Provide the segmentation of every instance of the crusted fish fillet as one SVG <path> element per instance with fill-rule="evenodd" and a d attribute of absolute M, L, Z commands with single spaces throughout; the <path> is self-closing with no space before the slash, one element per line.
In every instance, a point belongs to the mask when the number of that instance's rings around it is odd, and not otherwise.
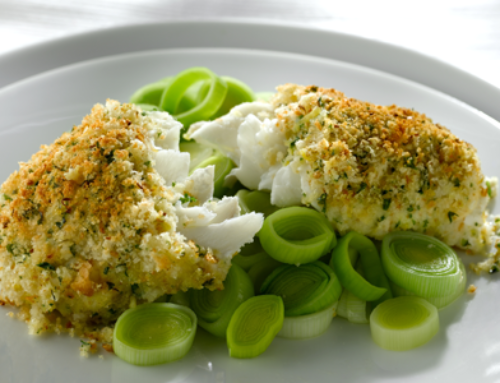
<path fill-rule="evenodd" d="M 262 217 L 256 215 L 240 217 L 236 198 L 211 201 L 213 189 L 213 168 L 201 169 L 188 178 L 189 154 L 179 152 L 178 145 L 181 124 L 164 112 L 143 112 L 134 105 L 108 101 L 107 106 L 97 104 L 83 122 L 48 146 L 44 146 L 5 181 L 0 190 L 0 302 L 21 307 L 20 316 L 28 322 L 32 333 L 75 328 L 78 333 L 90 334 L 98 325 L 112 323 L 125 309 L 138 303 L 152 301 L 163 295 L 194 288 L 220 289 L 230 266 L 230 258 L 246 242 L 250 242 L 262 223 Z M 230 235 L 233 228 L 239 229 L 235 235 Z M 220 239 L 229 234 L 230 239 Z"/>

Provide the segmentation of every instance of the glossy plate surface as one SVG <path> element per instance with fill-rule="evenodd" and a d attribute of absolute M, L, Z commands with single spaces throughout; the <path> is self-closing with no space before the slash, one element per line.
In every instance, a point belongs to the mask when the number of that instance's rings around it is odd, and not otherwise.
<path fill-rule="evenodd" d="M 440 312 L 441 330 L 433 340 L 422 348 L 402 353 L 382 351 L 371 340 L 368 326 L 350 324 L 339 318 L 335 318 L 327 333 L 316 339 L 297 341 L 277 338 L 265 353 L 253 360 L 238 360 L 229 358 L 225 342 L 199 330 L 192 350 L 184 360 L 161 366 L 144 368 L 132 367 L 108 352 L 85 359 L 79 356 L 79 339 L 54 335 L 35 337 L 28 335 L 26 325 L 7 316 L 12 308 L 0 307 L 0 382 L 7 382 L 168 382 L 376 382 L 400 381 L 411 382 L 492 382 L 500 379 L 500 327 L 497 322 L 500 282 L 495 275 L 477 278 L 469 273 L 469 280 L 479 288 L 474 296 L 465 295 L 451 306 Z M 410 81 L 360 66 L 322 58 L 269 51 L 226 49 L 190 48 L 135 53 L 83 62 L 39 75 L 0 89 L 0 102 L 2 113 L 0 121 L 0 177 L 2 181 L 43 144 L 48 144 L 81 120 L 95 103 L 111 98 L 126 101 L 135 89 L 142 85 L 192 66 L 207 66 L 220 75 L 233 76 L 247 83 L 256 91 L 267 91 L 282 83 L 289 82 L 335 87 L 350 96 L 382 104 L 394 103 L 421 111 L 477 147 L 483 166 L 484 174 L 500 177 L 500 161 L 497 154 L 500 143 L 500 124 L 473 108 L 451 97 Z"/>

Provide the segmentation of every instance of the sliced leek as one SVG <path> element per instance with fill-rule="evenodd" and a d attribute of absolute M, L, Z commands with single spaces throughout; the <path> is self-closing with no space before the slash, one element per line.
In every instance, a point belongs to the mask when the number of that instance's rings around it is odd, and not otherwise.
<path fill-rule="evenodd" d="M 282 329 L 278 334 L 279 337 L 294 339 L 306 339 L 316 337 L 324 333 L 328 328 L 333 318 L 336 314 L 336 308 L 338 301 L 335 302 L 335 303 L 323 310 L 309 315 L 295 316 L 289 317 L 285 316 Z"/>
<path fill-rule="evenodd" d="M 337 246 L 333 251 L 330 264 L 338 276 L 341 284 L 348 290 L 362 300 L 369 301 L 375 301 L 374 305 L 393 296 L 390 290 L 389 283 L 384 273 L 376 247 L 370 239 L 358 233 L 353 231 L 341 238 Z M 353 253 L 348 250 L 351 248 L 356 250 L 359 254 L 362 267 L 365 277 L 356 272 L 352 264 L 351 258 Z"/>
<path fill-rule="evenodd" d="M 200 164 L 216 154 L 216 150 L 202 144 L 197 143 L 193 141 L 180 142 L 179 147 L 180 151 L 189 153 L 190 157 L 190 173 L 192 173 L 195 169 L 199 167 Z"/>
<path fill-rule="evenodd" d="M 172 83 L 174 77 L 168 77 L 153 83 L 149 84 L 142 87 L 135 92 L 130 98 L 130 102 L 136 104 L 148 104 L 152 106 L 158 107 L 163 93 L 166 88 Z"/>
<path fill-rule="evenodd" d="M 254 288 L 252 283 L 246 272 L 236 265 L 232 265 L 225 280 L 223 290 L 210 291 L 206 289 L 198 290 L 191 290 L 189 293 L 190 297 L 189 302 L 192 309 L 198 317 L 199 325 L 207 331 L 218 337 L 225 337 L 227 327 L 233 313 L 241 303 L 254 295 Z"/>
<path fill-rule="evenodd" d="M 272 295 L 262 295 L 248 299 L 237 308 L 232 317 L 229 325 L 227 329 L 227 343 L 229 351 L 229 356 L 237 358 L 252 358 L 261 354 L 267 349 L 283 326 L 284 312 L 283 300 L 280 297 Z"/>
<path fill-rule="evenodd" d="M 266 254 L 267 258 L 262 260 L 255 264 L 248 270 L 248 274 L 254 286 L 254 290 L 256 295 L 260 293 L 261 287 L 264 282 L 271 273 L 279 267 L 283 265 L 283 263 L 277 261 L 270 257 Z"/>
<path fill-rule="evenodd" d="M 230 173 L 234 166 L 234 163 L 228 158 L 217 152 L 217 154 L 207 159 L 199 164 L 196 168 L 204 168 L 211 165 L 215 165 L 214 178 L 214 197 L 221 198 L 225 195 L 226 188 L 225 187 L 225 180 L 226 176 Z"/>
<path fill-rule="evenodd" d="M 285 307 L 285 312 L 286 316 L 307 315 L 325 309 L 334 303 L 339 297 L 341 293 L 341 287 L 337 277 L 330 267 L 319 261 L 308 263 L 298 267 L 293 265 L 284 265 L 279 267 L 268 276 L 262 285 L 261 290 L 261 294 L 270 294 L 282 296 Z"/>
<path fill-rule="evenodd" d="M 435 306 L 439 310 L 447 306 L 452 303 L 460 297 L 464 293 L 467 281 L 467 279 L 465 267 L 461 261 L 459 260 L 461 272 L 461 277 L 458 285 L 456 291 L 449 295 L 432 297 L 434 296 L 426 297 L 422 297 Z M 395 296 L 415 296 L 416 294 L 397 285 L 391 282 L 391 287 L 393 292 Z"/>
<path fill-rule="evenodd" d="M 254 242 L 247 244 L 242 248 L 238 254 L 234 256 L 232 260 L 232 264 L 236 264 L 246 271 L 248 272 L 252 266 L 264 260 L 272 258 L 264 251 L 261 245 L 258 237 L 254 237 Z"/>
<path fill-rule="evenodd" d="M 240 206 L 242 212 L 246 214 L 252 212 L 256 212 L 263 213 L 265 217 L 266 217 L 280 209 L 270 203 L 270 193 L 262 191 L 250 191 L 243 189 L 237 192 L 236 195 L 238 197 Z"/>
<path fill-rule="evenodd" d="M 336 237 L 331 225 L 324 215 L 315 210 L 303 207 L 289 207 L 278 210 L 266 218 L 262 228 L 259 233 L 260 240 L 263 247 L 270 256 L 281 262 L 291 264 L 301 264 L 315 261 L 332 249 L 336 243 Z"/>
<path fill-rule="evenodd" d="M 200 67 L 193 67 L 179 73 L 165 90 L 163 94 L 159 105 L 161 109 L 167 111 L 180 121 L 184 126 L 188 126 L 197 121 L 208 119 L 217 112 L 223 103 L 227 92 L 227 84 L 222 79 L 206 68 Z M 191 86 L 201 81 L 209 81 L 209 89 L 202 101 L 192 108 L 179 114 L 176 113 L 183 97 Z"/>
<path fill-rule="evenodd" d="M 426 343 L 433 338 L 439 329 L 439 319 L 436 307 L 431 304 L 423 298 L 412 296 L 405 296 L 386 300 L 377 306 L 373 311 L 370 317 L 370 326 L 372 337 L 376 344 L 385 349 L 396 351 L 402 351 L 412 349 L 420 346 Z"/>
<path fill-rule="evenodd" d="M 454 251 L 447 245 L 435 238 L 423 234 L 412 232 L 393 232 L 384 237 L 382 245 L 382 264 L 387 275 L 395 284 L 420 296 L 427 297 L 439 297 L 451 295 L 457 290 L 462 275 L 458 258 Z"/>
<path fill-rule="evenodd" d="M 251 102 L 256 100 L 255 96 L 251 88 L 240 80 L 231 77 L 225 76 L 221 76 L 222 80 L 224 80 L 228 87 L 227 92 L 225 99 L 223 103 L 219 109 L 212 118 L 216 118 L 224 115 L 228 113 L 235 106 L 242 103 L 247 102 Z"/>
<path fill-rule="evenodd" d="M 170 303 L 150 303 L 137 306 L 124 312 L 117 320 L 113 335 L 113 348 L 116 355 L 131 364 L 143 366 L 160 364 L 177 360 L 186 355 L 192 345 L 196 331 L 197 319 L 193 311 L 186 307 Z"/>

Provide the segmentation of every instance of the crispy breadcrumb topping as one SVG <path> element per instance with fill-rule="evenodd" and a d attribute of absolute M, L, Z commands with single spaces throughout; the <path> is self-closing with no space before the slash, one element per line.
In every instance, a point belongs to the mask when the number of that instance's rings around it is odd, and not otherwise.
<path fill-rule="evenodd" d="M 486 204 L 495 195 L 496 181 L 487 181 L 483 175 L 475 148 L 426 116 L 413 110 L 396 106 L 382 106 L 349 98 L 337 90 L 317 87 L 287 84 L 280 87 L 272 102 L 277 117 L 276 128 L 284 132 L 288 146 L 288 155 L 284 161 L 285 165 L 290 164 L 308 180 L 302 183 L 302 203 L 314 206 L 325 213 L 341 235 L 352 229 L 377 239 L 394 230 L 412 230 L 432 235 L 451 245 L 482 253 L 488 244 L 491 228 L 486 224 Z"/>
<path fill-rule="evenodd" d="M 109 101 L 106 106 L 96 105 L 82 123 L 63 135 L 52 144 L 44 146 L 6 180 L 0 191 L 0 302 L 22 307 L 18 316 L 30 323 L 30 332 L 59 331 L 72 331 L 90 338 L 111 341 L 111 333 L 98 327 L 111 323 L 126 309 L 137 302 L 150 302 L 165 294 L 206 286 L 212 289 L 221 288 L 229 266 L 209 248 L 204 248 L 178 233 L 174 204 L 187 198 L 189 203 L 196 201 L 182 183 L 167 185 L 155 168 L 155 154 L 164 147 L 171 127 L 178 123 L 165 113 L 147 114 L 132 105 Z"/>

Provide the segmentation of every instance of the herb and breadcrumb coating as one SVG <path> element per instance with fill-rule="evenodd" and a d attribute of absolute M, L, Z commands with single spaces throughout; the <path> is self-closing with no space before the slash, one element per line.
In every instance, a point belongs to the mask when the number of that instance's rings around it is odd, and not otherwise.
<path fill-rule="evenodd" d="M 143 112 L 134 105 L 108 101 L 106 106 L 97 104 L 79 126 L 64 134 L 51 145 L 45 146 L 6 180 L 0 192 L 0 302 L 21 307 L 19 316 L 28 322 L 32 333 L 70 329 L 88 336 L 100 325 L 112 323 L 127 308 L 141 302 L 150 302 L 164 295 L 195 288 L 220 289 L 230 266 L 230 258 L 246 242 L 250 242 L 262 223 L 262 217 L 256 215 L 240 217 L 237 200 L 212 201 L 213 168 L 203 169 L 188 177 L 189 155 L 178 151 L 179 136 L 182 125 L 164 112 Z M 243 220 L 246 228 L 236 243 L 222 243 L 220 248 L 203 238 L 203 228 L 215 232 Z M 109 342 L 110 331 L 104 331 L 102 337 Z"/>
<path fill-rule="evenodd" d="M 397 230 L 410 230 L 435 236 L 446 243 L 476 253 L 495 255 L 498 238 L 487 211 L 487 205 L 496 193 L 496 179 L 487 180 L 483 174 L 475 148 L 426 116 L 413 110 L 393 105 L 381 106 L 347 97 L 340 91 L 313 86 L 287 84 L 277 88 L 277 92 L 269 103 L 259 102 L 239 106 L 217 121 L 194 124 L 186 136 L 224 151 L 240 166 L 232 173 L 248 188 L 271 191 L 272 204 L 283 206 L 305 204 L 323 212 L 341 235 L 353 230 L 376 239 L 382 239 L 387 233 Z M 225 135 L 224 147 L 218 142 L 217 135 Z M 247 176 L 247 169 L 255 169 L 253 178 Z"/>

